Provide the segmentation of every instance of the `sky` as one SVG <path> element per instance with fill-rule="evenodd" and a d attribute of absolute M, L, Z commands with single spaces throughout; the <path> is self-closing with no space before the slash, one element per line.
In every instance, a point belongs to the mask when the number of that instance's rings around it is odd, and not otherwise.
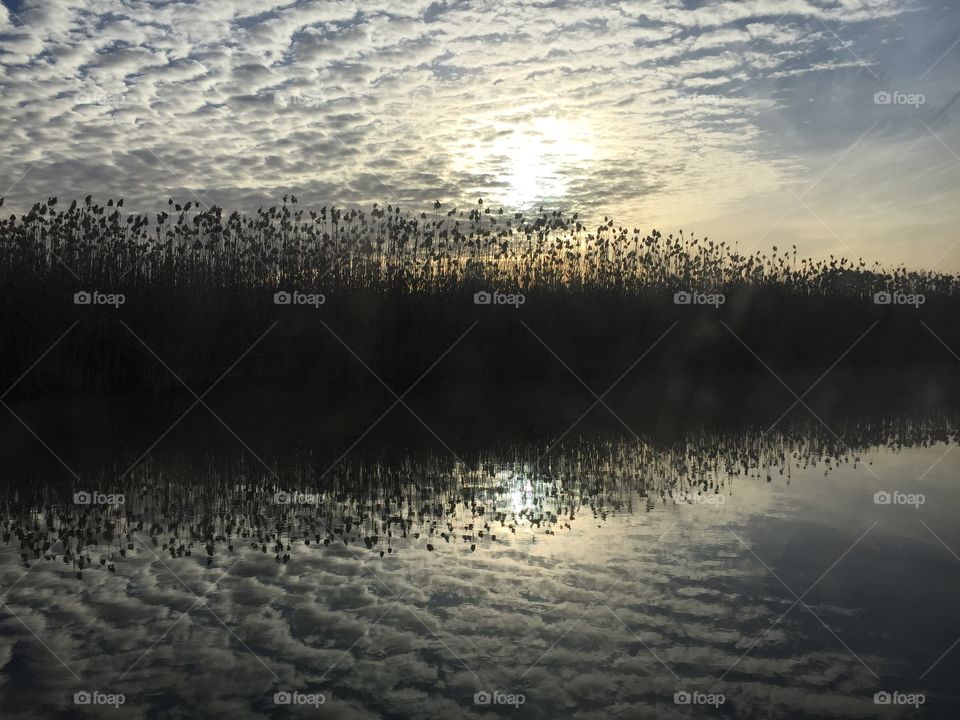
<path fill-rule="evenodd" d="M 663 233 L 681 230 L 736 245 L 741 252 L 797 245 L 800 256 L 840 256 L 960 273 L 960 71 L 960 4 L 947 0 L 659 0 L 505 3 L 446 0 L 146 2 L 134 0 L 1 0 L 0 19 L 0 187 L 5 212 L 20 212 L 47 198 L 125 197 L 125 210 L 164 210 L 168 197 L 248 211 L 278 203 L 286 192 L 297 195 L 302 206 L 396 204 L 420 212 L 439 200 L 447 209 L 485 205 L 529 211 L 540 206 Z"/>

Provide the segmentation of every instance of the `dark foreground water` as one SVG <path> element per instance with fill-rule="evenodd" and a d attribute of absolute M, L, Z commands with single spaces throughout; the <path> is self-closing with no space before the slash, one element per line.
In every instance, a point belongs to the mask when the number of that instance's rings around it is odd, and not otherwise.
<path fill-rule="evenodd" d="M 482 443 L 466 452 L 367 448 L 362 455 L 301 444 L 266 455 L 243 447 L 171 452 L 66 458 L 11 422 L 3 426 L 7 462 L 0 504 L 0 706 L 3 718 L 74 717 L 152 718 L 257 717 L 384 718 L 956 717 L 960 712 L 960 544 L 957 424 L 946 414 L 823 423 L 815 421 L 692 429 L 649 441 L 623 433 L 550 442 Z"/>

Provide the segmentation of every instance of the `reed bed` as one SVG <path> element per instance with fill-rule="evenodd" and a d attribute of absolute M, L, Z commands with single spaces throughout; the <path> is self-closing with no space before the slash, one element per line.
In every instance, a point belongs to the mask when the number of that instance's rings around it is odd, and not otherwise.
<path fill-rule="evenodd" d="M 13 381 L 75 320 L 71 336 L 18 390 L 97 391 L 176 387 L 178 382 L 148 357 L 111 313 L 167 358 L 186 382 L 209 385 L 274 321 L 269 358 L 256 353 L 228 380 L 262 385 L 370 381 L 369 372 L 343 353 L 345 344 L 385 378 L 417 378 L 474 321 L 480 322 L 470 357 L 462 355 L 439 375 L 493 379 L 539 373 L 551 362 L 527 330 L 538 327 L 554 350 L 583 376 L 617 374 L 674 321 L 684 320 L 686 341 L 663 366 L 712 354 L 724 370 L 744 365 L 743 348 L 718 347 L 722 319 L 753 349 L 787 365 L 819 364 L 842 351 L 870 322 L 880 319 L 889 363 L 927 363 L 916 355 L 919 337 L 931 338 L 917 321 L 921 317 L 950 344 L 960 287 L 958 275 L 835 258 L 812 260 L 800 257 L 796 246 L 744 253 L 733 244 L 682 232 L 667 234 L 619 226 L 610 218 L 594 224 L 560 210 L 516 213 L 478 203 L 468 209 L 435 204 L 432 211 L 410 212 L 390 204 L 365 210 L 328 207 L 305 211 L 293 196 L 285 196 L 281 205 L 247 214 L 168 201 L 167 211 L 151 214 L 124 213 L 122 199 L 99 205 L 89 197 L 62 208 L 55 197 L 0 222 L 0 300 L 4 308 L 0 370 Z M 124 306 L 97 313 L 74 305 L 73 294 L 82 291 L 124 295 Z M 271 296 L 280 291 L 323 294 L 323 308 L 277 308 Z M 472 299 L 478 291 L 525 295 L 523 308 L 476 307 Z M 727 300 L 721 308 L 677 307 L 672 297 L 679 292 L 722 294 Z M 875 307 L 873 297 L 882 291 L 926 296 L 923 308 Z"/>
<path fill-rule="evenodd" d="M 588 228 L 576 213 L 567 216 L 560 210 L 523 214 L 478 205 L 467 210 L 435 204 L 434 212 L 406 213 L 399 207 L 374 205 L 369 211 L 328 207 L 307 211 L 300 208 L 295 197 L 284 196 L 282 204 L 249 215 L 169 201 L 169 211 L 155 214 L 123 214 L 123 199 L 100 206 L 89 198 L 59 210 L 56 197 L 0 222 L 0 274 L 6 281 L 31 276 L 54 286 L 59 282 L 71 289 L 77 281 L 112 290 L 150 288 L 270 288 L 399 290 L 408 293 L 441 293 L 479 286 L 515 291 L 558 290 L 630 294 L 695 289 L 701 292 L 771 287 L 794 294 L 865 297 L 889 289 L 954 297 L 960 294 L 960 278 L 953 274 L 869 265 L 865 260 L 799 258 L 796 246 L 741 254 L 736 246 L 678 231 L 677 235 L 617 226 L 611 218 Z"/>

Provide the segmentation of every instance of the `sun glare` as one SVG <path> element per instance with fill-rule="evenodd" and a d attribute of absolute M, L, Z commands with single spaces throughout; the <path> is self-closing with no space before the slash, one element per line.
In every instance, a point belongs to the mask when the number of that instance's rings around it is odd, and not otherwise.
<path fill-rule="evenodd" d="M 495 185 L 490 189 L 495 200 L 514 207 L 523 207 L 540 202 L 561 199 L 568 193 L 570 181 L 580 175 L 584 164 L 594 159 L 594 147 L 588 127 L 583 123 L 546 117 L 534 120 L 519 126 L 498 122 L 493 122 L 494 136 L 493 141 L 482 141 L 473 145 L 463 156 L 466 171 L 492 178 Z"/>

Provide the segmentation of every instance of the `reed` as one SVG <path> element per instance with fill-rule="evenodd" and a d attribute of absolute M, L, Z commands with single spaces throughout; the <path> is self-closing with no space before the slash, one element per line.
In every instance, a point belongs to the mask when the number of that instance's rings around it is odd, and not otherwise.
<path fill-rule="evenodd" d="M 870 323 L 874 294 L 889 291 L 927 296 L 922 318 L 948 333 L 960 293 L 960 277 L 950 273 L 889 268 L 862 259 L 800 259 L 796 246 L 742 254 L 734 245 L 680 231 L 675 235 L 618 226 L 609 218 L 595 225 L 559 210 L 515 213 L 483 205 L 415 213 L 390 204 L 365 210 L 328 207 L 304 211 L 293 196 L 284 196 L 281 205 L 247 214 L 168 201 L 168 210 L 154 215 L 123 213 L 123 199 L 100 205 L 89 198 L 62 208 L 55 197 L 0 222 L 0 300 L 5 308 L 0 369 L 12 382 L 74 320 L 80 321 L 66 344 L 20 390 L 100 391 L 176 386 L 166 371 L 133 347 L 126 329 L 101 314 L 81 313 L 71 299 L 80 290 L 124 294 L 127 303 L 115 314 L 172 361 L 183 378 L 200 385 L 214 381 L 273 320 L 283 320 L 272 338 L 274 358 L 255 356 L 230 379 L 261 384 L 357 381 L 368 375 L 299 307 L 281 317 L 271 298 L 276 291 L 321 292 L 328 301 L 319 316 L 386 377 L 417 377 L 478 316 L 498 351 L 487 358 L 460 358 L 460 370 L 472 376 L 498 378 L 529 373 L 544 365 L 543 353 L 517 319 L 548 332 L 584 375 L 611 373 L 638 355 L 673 319 L 698 317 L 692 328 L 701 338 L 712 334 L 722 317 L 752 342 L 791 363 L 819 360 L 834 351 L 832 343 L 818 344 L 817 335 L 849 342 Z M 522 313 L 477 316 L 471 298 L 482 290 L 527 296 Z M 723 312 L 698 313 L 673 306 L 674 292 L 722 293 L 727 299 Z M 903 340 L 904 326 L 921 316 L 909 309 L 886 328 L 887 337 Z M 710 348 L 686 347 L 690 358 Z"/>
<path fill-rule="evenodd" d="M 889 288 L 954 296 L 960 292 L 960 280 L 954 274 L 893 268 L 835 257 L 825 260 L 798 259 L 797 247 L 744 254 L 734 246 L 679 231 L 676 235 L 617 226 L 611 218 L 588 228 L 576 214 L 542 210 L 530 216 L 479 205 L 469 210 L 455 208 L 434 214 L 402 212 L 400 207 L 375 205 L 368 211 L 323 206 L 319 211 L 303 211 L 294 196 L 284 196 L 282 205 L 247 215 L 168 201 L 170 213 L 122 215 L 123 199 L 98 206 L 90 196 L 61 210 L 54 197 L 0 223 L 0 272 L 6 281 L 27 275 L 73 288 L 77 281 L 112 289 L 237 288 L 369 289 L 435 293 L 481 284 L 519 291 L 554 289 L 627 294 L 690 288 L 719 291 L 772 286 L 792 293 L 827 296 L 866 296 Z"/>

